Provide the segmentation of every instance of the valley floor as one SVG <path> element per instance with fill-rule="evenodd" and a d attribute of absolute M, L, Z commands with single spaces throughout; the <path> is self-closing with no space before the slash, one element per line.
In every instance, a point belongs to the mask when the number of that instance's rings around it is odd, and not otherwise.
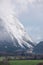
<path fill-rule="evenodd" d="M 10 65 L 36 65 L 41 62 L 43 62 L 43 60 L 17 60 L 13 61 L 9 61 L 10 63 Z"/>
<path fill-rule="evenodd" d="M 42 63 L 43 61 L 43 60 L 9 60 L 8 63 L 9 61 L 9 65 L 37 65 L 38 63 Z M 0 63 L 2 61 L 4 57 L 0 57 Z M 2 65 L 3 65 L 3 64 L 2 63 Z M 5 64 L 4 63 L 4 65 L 5 65 Z"/>

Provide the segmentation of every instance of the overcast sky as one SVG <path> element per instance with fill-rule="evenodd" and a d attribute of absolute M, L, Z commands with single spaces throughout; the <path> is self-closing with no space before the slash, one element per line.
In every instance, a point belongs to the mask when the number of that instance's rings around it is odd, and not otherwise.
<path fill-rule="evenodd" d="M 6 1 L 7 4 L 7 1 L 9 2 L 12 1 L 11 3 L 12 5 L 11 6 L 7 5 L 7 7 L 13 8 L 15 16 L 17 17 L 24 26 L 29 35 L 30 35 L 35 42 L 38 41 L 43 40 L 43 0 L 5 0 L 0 0 L 0 5 L 1 3 L 1 1 Z M 10 12 L 9 9 L 8 11 Z M 0 7 L 1 9 L 1 5 Z M 2 5 L 2 7 L 3 7 L 3 6 Z M 5 7 L 6 7 L 6 6 L 5 5 Z M 4 9 L 4 11 L 5 11 L 5 10 Z M 1 14 L 0 13 L 0 15 L 1 15 Z"/>
<path fill-rule="evenodd" d="M 16 3 L 16 11 L 19 19 L 25 27 L 28 33 L 32 38 L 34 41 L 38 41 L 43 40 L 43 0 L 16 0 L 15 3 L 16 1 L 15 5 Z"/>

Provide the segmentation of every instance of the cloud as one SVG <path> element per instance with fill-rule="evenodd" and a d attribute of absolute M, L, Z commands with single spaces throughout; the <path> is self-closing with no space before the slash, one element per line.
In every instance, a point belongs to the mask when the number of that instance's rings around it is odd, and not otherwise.
<path fill-rule="evenodd" d="M 43 38 L 43 32 L 41 31 L 39 26 L 35 27 L 37 26 L 27 26 L 26 29 L 27 31 L 30 35 L 31 36 L 33 37 L 31 38 L 35 41 L 33 42 L 38 42 L 42 40 Z"/>
<path fill-rule="evenodd" d="M 24 13 L 22 12 L 27 12 L 30 7 L 28 6 L 31 6 L 33 8 L 39 8 L 43 7 L 43 0 L 12 0 L 13 6 L 14 7 L 15 5 L 14 11 L 15 11 L 17 15 Z"/>
<path fill-rule="evenodd" d="M 43 0 L 5 0 L 3 1 L 3 0 L 0 0 L 0 4 L 3 4 L 3 3 L 1 3 L 1 2 L 5 2 L 6 5 L 7 5 L 7 7 L 9 7 L 11 9 L 11 11 L 14 10 L 14 13 L 15 15 L 19 16 L 20 14 L 22 14 L 23 12 L 27 12 L 29 9 L 30 8 L 29 6 L 31 6 L 32 8 L 40 8 L 43 7 Z M 9 10 L 6 11 L 9 12 Z M 1 5 L 0 5 L 1 8 Z M 6 6 L 5 7 L 6 8 Z M 2 8 L 3 9 L 3 7 Z M 10 3 L 10 4 L 9 4 Z M 3 6 L 3 5 L 2 6 Z M 12 9 L 11 8 L 12 8 Z M 8 13 L 7 14 L 8 14 Z"/>
<path fill-rule="evenodd" d="M 27 12 L 29 8 L 28 5 L 29 7 L 31 3 L 31 6 L 33 4 L 34 0 L 15 0 L 17 1 L 13 0 L 15 1 L 15 5 L 16 9 L 15 9 L 18 14 L 21 14 L 23 12 Z"/>
<path fill-rule="evenodd" d="M 14 0 L 14 3 L 15 3 L 15 10 L 18 16 L 20 16 L 20 14 L 29 12 L 30 14 L 29 14 L 29 17 L 30 19 L 33 19 L 27 22 L 26 20 L 27 24 L 30 24 L 28 22 L 32 21 L 31 22 L 33 22 L 33 24 L 36 24 L 36 27 L 34 25 L 32 27 L 26 26 L 26 29 L 28 33 L 30 34 L 30 36 L 32 36 L 33 39 L 36 41 L 40 41 L 43 38 L 43 36 L 42 36 L 43 35 L 42 32 L 40 28 L 43 23 L 41 23 L 42 21 L 40 22 L 41 19 L 42 19 L 43 16 L 42 12 L 43 13 L 42 11 L 43 11 L 43 0 L 16 0 L 16 1 Z M 41 23 L 40 25 L 38 25 L 38 27 L 37 27 L 37 24 Z M 26 15 L 28 17 L 28 14 Z M 35 18 L 35 21 L 34 18 Z M 33 20 L 34 20 L 34 23 Z M 38 19 L 40 19 L 38 20 Z M 25 16 L 24 16 L 25 17 Z M 33 17 L 32 16 L 33 16 Z M 36 19 L 37 19 L 37 20 Z M 41 34 L 42 34 L 42 35 Z"/>
<path fill-rule="evenodd" d="M 0 8 L 2 9 L 0 10 L 0 16 L 4 14 L 6 16 L 6 15 L 9 15 L 11 13 L 14 14 L 15 16 L 20 16 L 20 14 L 22 14 L 22 13 L 27 13 L 28 10 L 28 13 L 30 8 L 32 8 L 33 9 L 33 11 L 35 11 L 36 14 L 35 15 L 39 13 L 36 13 L 36 11 L 35 10 L 38 10 L 38 12 L 43 9 L 43 0 L 0 0 Z M 30 27 L 30 28 L 29 27 L 27 28 L 27 32 L 29 30 L 30 32 L 33 32 L 34 31 L 34 34 L 36 34 L 36 32 L 39 32 L 39 29 L 36 28 L 34 29 L 34 27 L 32 27 L 32 28 Z M 3 5 L 3 1 L 5 2 Z M 5 12 L 5 13 L 1 13 L 1 12 Z M 33 36 L 36 37 L 35 35 Z M 32 14 L 32 16 L 34 15 Z M 38 15 L 36 16 L 37 17 Z M 30 34 L 32 34 L 30 33 Z M 5 6 L 6 5 L 6 6 Z M 34 8 L 34 9 L 33 9 Z M 39 10 L 38 10 L 39 9 Z M 5 11 L 6 11 L 6 12 Z M 32 11 L 31 12 L 32 12 Z M 34 12 L 33 12 L 34 13 Z M 29 29 L 28 28 L 29 28 Z M 38 31 L 37 31 L 38 30 Z M 38 34 L 38 33 L 37 33 Z M 40 35 L 40 34 L 39 34 Z M 32 36 L 32 35 L 31 35 Z M 37 36 L 38 37 L 38 36 Z M 38 39 L 38 38 L 37 39 Z"/>

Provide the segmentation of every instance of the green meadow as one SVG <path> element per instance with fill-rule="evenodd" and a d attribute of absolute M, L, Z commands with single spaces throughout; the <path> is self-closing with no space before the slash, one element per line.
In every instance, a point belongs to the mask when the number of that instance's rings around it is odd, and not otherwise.
<path fill-rule="evenodd" d="M 38 63 L 43 62 L 43 60 L 16 60 L 14 61 L 9 61 L 10 65 L 37 65 Z"/>
<path fill-rule="evenodd" d="M 41 62 L 43 62 L 43 60 L 10 60 L 8 61 L 10 65 L 36 65 Z M 0 63 L 2 61 L 4 57 L 0 57 Z M 3 65 L 3 64 L 2 63 L 2 65 Z"/>

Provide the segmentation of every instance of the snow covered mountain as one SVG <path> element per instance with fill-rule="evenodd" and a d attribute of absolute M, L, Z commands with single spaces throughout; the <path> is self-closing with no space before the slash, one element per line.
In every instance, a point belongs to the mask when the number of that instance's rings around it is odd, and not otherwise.
<path fill-rule="evenodd" d="M 12 12 L 14 12 L 12 8 L 11 9 L 11 5 L 9 1 L 11 0 L 4 0 L 2 1 L 0 0 L 1 4 L 0 5 L 1 6 L 0 9 L 0 41 L 1 41 L 5 42 L 7 39 L 7 42 L 12 42 L 12 45 L 17 48 L 17 47 L 24 48 L 22 49 L 31 48 L 29 49 L 33 48 L 34 44 L 33 46 L 33 41 L 32 40 L 25 30 L 23 25 L 21 24 L 17 18 L 18 17 L 15 17 L 14 13 Z M 5 47 L 7 48 L 6 45 Z"/>
<path fill-rule="evenodd" d="M 2 19 L 2 20 L 0 19 L 0 35 L 1 35 L 1 38 L 0 38 L 2 40 L 2 37 L 4 42 L 4 37 L 6 37 L 7 36 L 7 38 L 10 37 L 8 40 L 11 39 L 13 41 L 14 46 L 16 46 L 17 47 L 17 44 L 15 43 L 15 39 L 18 41 L 18 45 L 21 46 L 22 48 L 25 48 L 25 45 L 26 47 L 32 48 L 33 46 L 32 46 L 33 41 L 31 39 L 26 32 L 22 24 L 18 20 L 15 16 L 14 19 L 13 18 L 10 18 L 10 19 L 13 19 L 14 21 L 11 20 L 11 21 L 7 21 L 7 20 L 6 21 Z M 6 19 L 6 18 L 5 19 Z"/>

